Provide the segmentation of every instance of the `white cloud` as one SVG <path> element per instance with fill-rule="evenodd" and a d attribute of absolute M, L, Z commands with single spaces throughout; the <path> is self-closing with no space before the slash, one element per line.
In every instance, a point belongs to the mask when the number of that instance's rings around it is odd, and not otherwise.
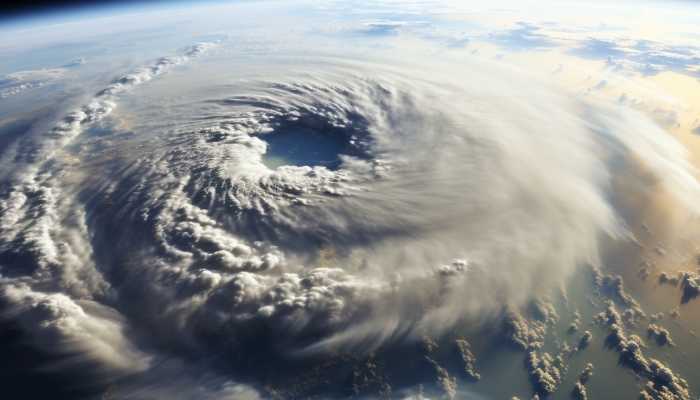
<path fill-rule="evenodd" d="M 6 75 L 0 79 L 0 99 L 3 99 L 20 94 L 27 90 L 38 88 L 56 82 L 64 77 L 66 70 L 62 68 L 53 68 L 49 69 L 19 71 Z"/>

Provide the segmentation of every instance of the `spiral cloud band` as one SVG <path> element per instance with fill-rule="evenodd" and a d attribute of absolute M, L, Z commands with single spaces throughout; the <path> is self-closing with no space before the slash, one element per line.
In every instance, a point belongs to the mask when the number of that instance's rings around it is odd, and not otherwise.
<path fill-rule="evenodd" d="M 196 72 L 218 43 L 199 43 L 176 56 L 162 58 L 117 79 L 46 130 L 22 139 L 3 154 L 5 192 L 0 193 L 0 294 L 7 319 L 18 325 L 39 347 L 118 376 L 164 373 L 159 361 L 169 357 L 198 360 L 217 373 L 255 382 L 256 372 L 247 367 L 257 360 L 284 360 L 290 365 L 345 350 L 365 352 L 424 335 L 439 336 L 464 321 L 476 321 L 528 300 L 531 293 L 557 286 L 581 264 L 600 265 L 602 239 L 631 237 L 620 217 L 613 180 L 632 164 L 641 165 L 683 204 L 696 208 L 699 189 L 683 147 L 644 116 L 622 105 L 577 97 L 489 61 L 472 61 L 460 66 L 460 81 L 431 79 L 417 66 L 395 68 L 319 58 L 324 68 L 281 62 L 277 79 L 260 79 L 241 70 L 241 79 L 203 95 L 194 88 L 160 109 L 120 113 L 122 107 L 137 109 L 136 96 L 158 95 L 158 81 L 177 82 Z M 247 387 L 219 385 L 220 392 L 235 398 L 257 395 Z"/>

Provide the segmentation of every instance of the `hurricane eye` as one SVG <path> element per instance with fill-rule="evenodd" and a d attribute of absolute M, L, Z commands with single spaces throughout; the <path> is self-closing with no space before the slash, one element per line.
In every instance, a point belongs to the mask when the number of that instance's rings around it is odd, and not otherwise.
<path fill-rule="evenodd" d="M 337 170 L 341 163 L 340 156 L 347 152 L 348 144 L 345 137 L 329 131 L 319 131 L 303 127 L 289 127 L 257 136 L 267 144 L 267 150 L 263 158 L 264 164 L 271 169 L 275 169 L 281 166 L 307 166 L 312 167 L 321 166 L 331 170 Z"/>

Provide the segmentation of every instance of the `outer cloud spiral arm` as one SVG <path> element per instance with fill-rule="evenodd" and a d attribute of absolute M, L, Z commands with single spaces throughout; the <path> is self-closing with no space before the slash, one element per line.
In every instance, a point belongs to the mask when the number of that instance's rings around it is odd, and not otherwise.
<path fill-rule="evenodd" d="M 56 348 L 58 343 L 114 368 L 122 370 L 145 369 L 148 364 L 148 357 L 137 349 L 123 333 L 125 321 L 114 309 L 92 300 L 97 299 L 104 301 L 110 296 L 109 287 L 95 267 L 92 258 L 84 212 L 80 209 L 72 211 L 67 203 L 75 200 L 72 194 L 62 193 L 60 185 L 61 169 L 59 158 L 63 149 L 78 137 L 86 127 L 108 116 L 116 105 L 116 96 L 163 73 L 173 67 L 201 54 L 214 44 L 202 42 L 186 50 L 183 56 L 161 58 L 153 64 L 121 77 L 100 92 L 86 105 L 70 113 L 45 134 L 29 138 L 27 144 L 19 148 L 16 158 L 22 161 L 10 179 L 11 185 L 0 201 L 0 251 L 2 255 L 3 300 L 10 305 L 8 315 L 18 320 L 27 331 L 38 337 L 38 343 L 47 349 Z"/>

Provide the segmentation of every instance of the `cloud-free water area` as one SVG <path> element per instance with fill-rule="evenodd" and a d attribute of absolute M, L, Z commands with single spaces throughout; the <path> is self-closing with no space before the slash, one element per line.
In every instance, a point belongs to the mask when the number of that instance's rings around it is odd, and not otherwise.
<path fill-rule="evenodd" d="M 331 170 L 337 169 L 341 163 L 340 156 L 348 146 L 344 136 L 329 132 L 321 132 L 306 128 L 296 128 L 260 135 L 259 138 L 267 143 L 267 152 L 263 159 L 264 164 L 273 169 L 283 166 L 323 166 Z"/>

